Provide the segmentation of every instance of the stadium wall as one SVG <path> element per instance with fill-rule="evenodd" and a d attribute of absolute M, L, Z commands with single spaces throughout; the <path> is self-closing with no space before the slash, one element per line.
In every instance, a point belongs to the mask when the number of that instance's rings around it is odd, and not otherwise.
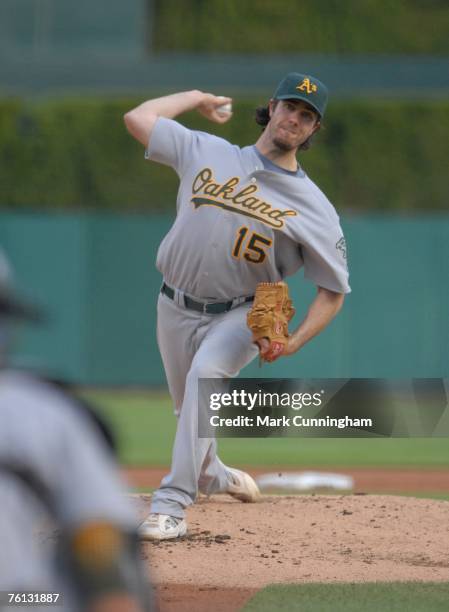
<path fill-rule="evenodd" d="M 165 381 L 157 347 L 155 331 L 155 306 L 161 278 L 155 267 L 156 249 L 172 220 L 166 215 L 130 215 L 87 213 L 0 213 L 0 243 L 7 251 L 16 269 L 19 287 L 26 287 L 26 294 L 44 307 L 49 316 L 46 324 L 32 330 L 22 329 L 17 343 L 16 363 L 37 368 L 85 385 L 164 385 Z M 447 304 L 449 300 L 449 279 L 446 266 L 449 259 L 449 215 L 415 217 L 377 216 L 344 217 L 342 223 L 347 237 L 352 290 L 341 313 L 328 329 L 295 356 L 259 370 L 256 362 L 243 371 L 245 376 L 293 377 L 447 377 L 449 358 Z M 298 313 L 293 321 L 297 324 L 314 295 L 315 288 L 300 275 L 289 280 Z"/>

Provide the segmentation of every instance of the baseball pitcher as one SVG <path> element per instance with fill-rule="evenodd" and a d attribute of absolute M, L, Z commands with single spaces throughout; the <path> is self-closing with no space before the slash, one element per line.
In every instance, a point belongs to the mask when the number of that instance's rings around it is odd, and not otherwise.
<path fill-rule="evenodd" d="M 245 502 L 258 501 L 258 487 L 248 474 L 224 465 L 217 455 L 215 439 L 198 439 L 198 379 L 233 377 L 257 355 L 268 362 L 293 354 L 324 329 L 339 311 L 349 290 L 345 244 L 337 213 L 326 197 L 307 175 L 297 161 L 297 152 L 309 148 L 314 134 L 320 129 L 328 98 L 326 86 L 313 76 L 291 72 L 281 81 L 268 105 L 256 110 L 256 121 L 264 129 L 255 144 L 241 148 L 211 134 L 188 129 L 174 119 L 185 112 L 196 110 L 213 122 L 224 123 L 232 118 L 232 99 L 193 90 L 146 101 L 125 115 L 125 124 L 132 136 L 146 147 L 145 159 L 171 166 L 180 180 L 175 222 L 159 247 L 156 264 L 164 279 L 158 302 L 157 337 L 178 422 L 170 472 L 153 495 L 150 515 L 139 528 L 143 539 L 181 538 L 186 532 L 185 508 L 194 502 L 199 491 L 207 494 L 226 492 Z M 293 312 L 283 279 L 296 272 L 303 267 L 305 276 L 317 286 L 317 293 L 300 325 L 289 335 L 288 324 Z"/>

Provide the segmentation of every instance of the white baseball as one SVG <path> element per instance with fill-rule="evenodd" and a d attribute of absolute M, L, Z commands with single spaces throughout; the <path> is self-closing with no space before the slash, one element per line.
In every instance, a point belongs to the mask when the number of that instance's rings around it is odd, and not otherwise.
<path fill-rule="evenodd" d="M 232 113 L 232 104 L 230 103 L 226 103 L 222 105 L 221 105 L 216 108 L 216 111 L 219 115 L 224 116 Z"/>

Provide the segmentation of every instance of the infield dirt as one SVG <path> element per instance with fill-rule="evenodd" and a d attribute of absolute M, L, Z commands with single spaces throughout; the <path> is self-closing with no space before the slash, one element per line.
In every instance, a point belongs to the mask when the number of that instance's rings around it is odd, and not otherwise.
<path fill-rule="evenodd" d="M 214 609 L 223 612 L 238 610 L 253 593 L 271 583 L 409 581 L 449 581 L 449 502 L 404 497 L 356 494 L 335 496 L 313 495 L 289 496 L 264 496 L 258 504 L 243 504 L 225 495 L 202 498 L 187 511 L 189 534 L 180 541 L 144 544 L 144 553 L 148 561 L 153 581 L 157 587 L 162 612 Z M 141 518 L 148 512 L 150 496 L 138 495 L 134 497 Z"/>

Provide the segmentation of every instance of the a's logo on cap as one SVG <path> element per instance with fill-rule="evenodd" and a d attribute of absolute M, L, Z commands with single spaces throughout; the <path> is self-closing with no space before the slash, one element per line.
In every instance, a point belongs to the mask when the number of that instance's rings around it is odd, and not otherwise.
<path fill-rule="evenodd" d="M 317 85 L 313 83 L 311 83 L 309 78 L 305 77 L 302 82 L 298 85 L 297 84 L 296 89 L 303 91 L 309 94 L 313 93 L 317 91 Z"/>

